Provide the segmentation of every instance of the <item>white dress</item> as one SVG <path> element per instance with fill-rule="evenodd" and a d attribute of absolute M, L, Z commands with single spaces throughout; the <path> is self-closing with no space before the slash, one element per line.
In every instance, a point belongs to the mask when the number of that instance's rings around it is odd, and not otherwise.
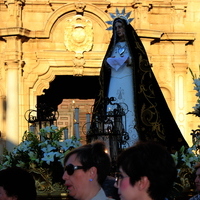
<path fill-rule="evenodd" d="M 125 147 L 131 146 L 135 144 L 139 139 L 138 134 L 135 128 L 134 129 L 135 123 L 134 101 L 133 84 L 133 79 L 132 70 L 131 66 L 128 66 L 125 62 L 129 57 L 130 53 L 129 55 L 128 47 L 126 43 L 127 42 L 118 42 L 115 47 L 111 57 L 107 59 L 108 64 L 111 66 L 111 75 L 109 87 L 108 92 L 108 97 L 115 97 L 116 101 L 112 102 L 120 103 L 125 109 L 126 113 L 125 117 L 123 117 L 123 122 L 125 130 L 129 134 L 129 138 L 128 143 Z M 107 111 L 114 109 L 113 108 L 113 107 L 109 105 L 108 104 Z"/>

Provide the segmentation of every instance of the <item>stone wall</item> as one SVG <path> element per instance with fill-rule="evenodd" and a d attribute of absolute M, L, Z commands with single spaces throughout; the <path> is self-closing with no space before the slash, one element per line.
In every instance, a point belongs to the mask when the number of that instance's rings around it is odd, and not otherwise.
<path fill-rule="evenodd" d="M 169 106 L 186 140 L 191 144 L 190 129 L 197 129 L 199 119 L 185 113 L 191 111 L 196 102 L 195 93 L 193 89 L 192 78 L 188 70 L 190 67 L 195 73 L 199 73 L 199 67 L 200 59 L 199 54 L 200 48 L 200 2 L 196 0 L 170 0 L 144 1 L 132 0 L 108 1 L 104 0 L 82 1 L 52 0 L 48 1 L 44 0 L 37 1 L 23 0 L 0 0 L 0 79 L 1 83 L 0 88 L 0 128 L 2 135 L 2 140 L 6 142 L 7 148 L 13 148 L 13 144 L 19 143 L 24 131 L 28 129 L 28 125 L 24 117 L 24 113 L 29 109 L 33 109 L 37 103 L 37 96 L 44 94 L 44 89 L 48 89 L 50 83 L 54 80 L 56 75 L 91 76 L 98 76 L 103 58 L 110 40 L 111 32 L 104 30 L 109 26 L 104 22 L 110 20 L 109 13 L 114 13 L 116 8 L 120 10 L 125 7 L 127 12 L 132 11 L 131 17 L 135 17 L 131 24 L 136 30 L 142 41 L 146 49 L 151 64 L 160 86 L 165 96 Z"/>

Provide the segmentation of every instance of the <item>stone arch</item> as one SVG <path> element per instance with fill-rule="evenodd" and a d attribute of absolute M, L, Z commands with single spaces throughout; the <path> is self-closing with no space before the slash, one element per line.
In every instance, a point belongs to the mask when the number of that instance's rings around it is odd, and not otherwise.
<path fill-rule="evenodd" d="M 39 76 L 37 80 L 33 86 L 34 87 L 29 88 L 30 90 L 30 107 L 35 107 L 35 106 L 37 102 L 36 97 L 41 95 L 44 94 L 44 89 L 49 89 L 50 85 L 51 82 L 55 79 L 56 75 L 69 75 L 73 76 L 73 74 L 72 72 L 66 73 L 66 70 L 63 68 L 60 69 L 56 67 L 50 67 L 47 73 L 41 76 Z"/>
<path fill-rule="evenodd" d="M 58 20 L 61 17 L 66 14 L 71 14 L 76 15 L 76 12 L 75 3 L 69 3 L 71 4 L 64 5 L 59 8 L 50 16 L 45 25 L 44 30 L 40 31 L 36 31 L 31 33 L 31 37 L 36 38 L 49 38 L 50 36 L 51 31 L 54 25 Z M 108 26 L 105 22 L 105 21 L 109 21 L 110 19 L 109 15 L 101 10 L 96 6 L 86 3 L 86 6 L 84 10 L 84 13 L 88 13 L 93 15 L 105 30 Z M 108 39 L 110 38 L 110 34 L 108 31 L 107 35 Z"/>
<path fill-rule="evenodd" d="M 38 62 L 37 67 L 34 68 L 34 73 L 37 72 L 36 79 L 32 82 L 32 86 L 29 87 L 30 93 L 30 107 L 34 107 L 36 103 L 36 96 L 42 95 L 44 89 L 48 89 L 50 82 L 54 80 L 56 75 L 73 75 L 73 68 L 65 68 L 69 63 L 73 66 L 72 60 L 68 60 L 71 53 L 69 52 L 62 53 L 67 55 L 67 59 L 57 62 L 58 61 L 53 61 L 53 65 L 49 64 L 50 60 L 45 63 L 43 62 L 43 67 L 41 68 L 39 67 L 40 63 L 39 59 Z M 34 32 L 33 38 L 49 38 L 54 27 L 56 23 L 59 23 L 59 19 L 63 16 L 67 14 L 72 16 L 76 15 L 76 10 L 75 3 L 69 3 L 71 4 L 64 5 L 59 8 L 50 16 L 45 25 L 44 30 Z M 86 3 L 85 4 L 86 6 L 84 10 L 84 17 L 86 14 L 88 18 L 90 18 L 99 24 L 102 29 L 105 30 L 106 45 L 108 44 L 111 36 L 111 31 L 106 31 L 109 25 L 104 22 L 110 20 L 110 16 L 106 13 L 101 10 L 96 6 Z M 88 70 L 83 74 L 93 75 L 97 76 L 100 71 L 95 68 L 89 71 Z M 95 67 L 97 64 L 100 68 L 101 60 L 95 60 Z M 104 55 L 106 49 L 102 49 L 102 60 Z M 100 57 L 101 53 L 95 53 L 95 57 L 96 56 Z M 29 80 L 30 74 L 25 77 Z M 38 69 L 41 72 L 38 75 Z M 87 55 L 86 58 L 87 60 Z"/>

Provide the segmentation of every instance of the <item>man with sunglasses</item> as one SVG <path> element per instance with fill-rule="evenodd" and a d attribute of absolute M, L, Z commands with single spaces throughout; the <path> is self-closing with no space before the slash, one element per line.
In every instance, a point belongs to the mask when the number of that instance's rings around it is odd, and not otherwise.
<path fill-rule="evenodd" d="M 105 194 L 104 190 L 102 189 L 102 185 L 110 171 L 110 159 L 107 153 L 105 153 L 105 144 L 99 141 L 92 144 L 87 144 L 73 150 L 67 154 L 64 160 L 64 170 L 63 179 L 68 190 L 70 196 L 78 200 L 105 200 L 109 199 Z"/>

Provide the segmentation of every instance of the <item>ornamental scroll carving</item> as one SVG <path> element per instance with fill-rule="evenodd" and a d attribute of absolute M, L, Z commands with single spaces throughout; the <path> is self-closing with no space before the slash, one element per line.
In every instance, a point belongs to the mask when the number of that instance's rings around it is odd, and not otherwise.
<path fill-rule="evenodd" d="M 64 39 L 64 43 L 68 51 L 72 51 L 75 52 L 75 58 L 73 61 L 75 66 L 75 70 L 77 73 L 75 72 L 75 75 L 82 75 L 80 74 L 83 70 L 83 66 L 85 63 L 84 57 L 83 53 L 86 51 L 90 51 L 92 49 L 93 43 L 93 31 L 92 22 L 81 15 L 76 15 L 71 19 L 67 20 L 67 23 L 65 31 Z"/>

